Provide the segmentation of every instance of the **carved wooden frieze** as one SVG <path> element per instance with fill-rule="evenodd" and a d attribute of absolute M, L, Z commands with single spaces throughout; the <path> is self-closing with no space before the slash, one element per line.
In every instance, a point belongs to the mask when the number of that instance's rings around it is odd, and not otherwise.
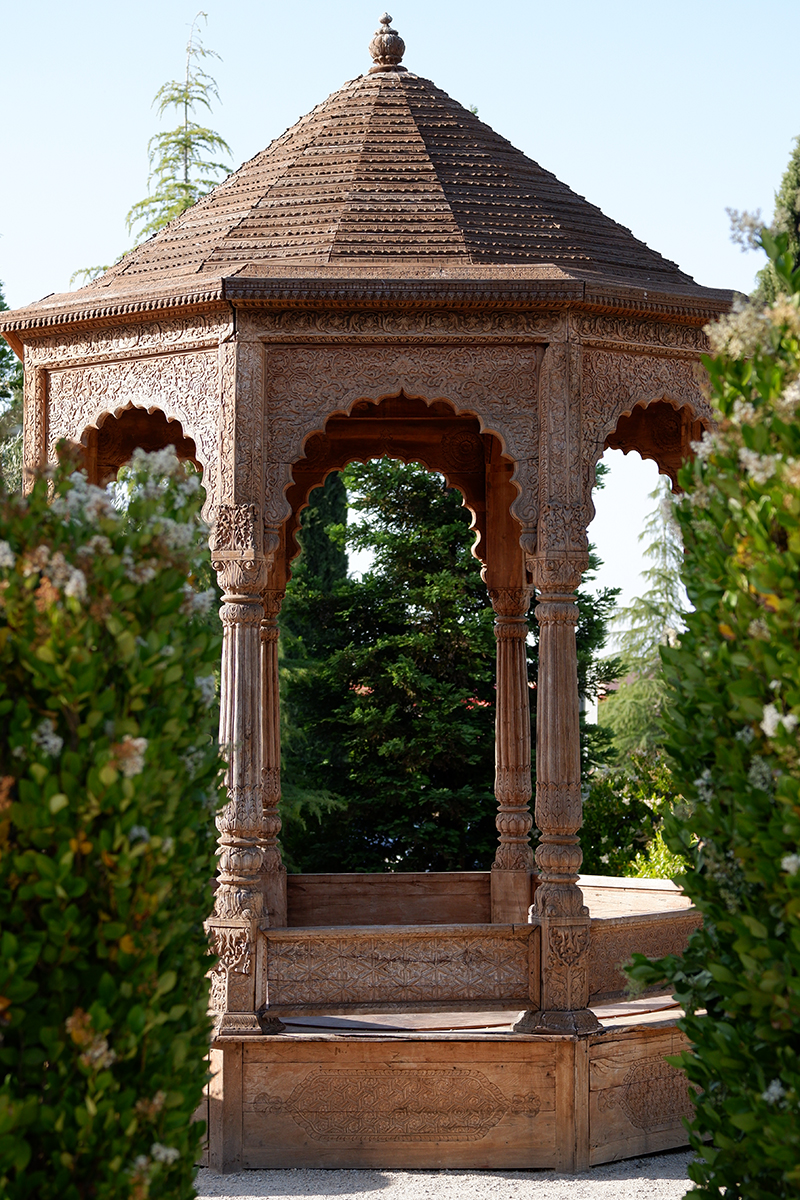
<path fill-rule="evenodd" d="M 482 1139 L 507 1116 L 522 1115 L 533 1118 L 542 1110 L 542 1098 L 535 1092 L 508 1097 L 480 1070 L 454 1066 L 440 1068 L 415 1065 L 397 1065 L 385 1067 L 322 1067 L 308 1073 L 285 1098 L 268 1091 L 259 1091 L 244 1110 L 256 1113 L 290 1116 L 313 1141 L 341 1143 L 386 1142 L 465 1142 Z"/>
<path fill-rule="evenodd" d="M 680 356 L 682 352 L 695 357 L 708 351 L 708 340 L 702 328 L 689 325 L 680 325 L 657 321 L 637 321 L 620 316 L 592 314 L 573 314 L 571 326 L 585 347 L 610 345 L 613 349 L 622 349 L 627 345 L 637 350 L 646 347 L 667 350 Z"/>
<path fill-rule="evenodd" d="M 184 351 L 216 344 L 231 333 L 231 318 L 229 313 L 219 312 L 138 322 L 130 324 L 99 323 L 81 332 L 64 331 L 33 339 L 26 345 L 26 364 L 42 365 L 50 367 L 68 363 L 89 363 L 99 359 L 137 358 L 152 354 L 164 354 L 173 350 Z"/>
<path fill-rule="evenodd" d="M 158 408 L 169 419 L 180 421 L 185 435 L 193 439 L 204 470 L 204 481 L 207 491 L 213 491 L 217 451 L 217 400 L 218 382 L 217 353 L 214 349 L 199 352 L 177 353 L 148 358 L 54 369 L 47 372 L 46 423 L 47 456 L 52 459 L 56 443 L 63 437 L 78 443 L 89 427 L 97 427 L 106 414 L 117 415 L 127 407 Z"/>
<path fill-rule="evenodd" d="M 561 314 L 503 311 L 442 311 L 415 308 L 407 310 L 382 311 L 354 310 L 305 311 L 293 309 L 281 311 L 240 311 L 239 331 L 249 337 L 254 335 L 267 340 L 307 339 L 317 335 L 329 342 L 352 343 L 354 338 L 385 339 L 402 338 L 404 344 L 421 344 L 448 336 L 495 340 L 499 338 L 549 341 L 563 338 L 567 320 Z"/>
<path fill-rule="evenodd" d="M 487 345 L 409 345 L 398 346 L 266 345 L 266 446 L 267 480 L 265 520 L 277 528 L 290 512 L 284 493 L 290 482 L 291 465 L 303 456 L 305 439 L 324 428 L 326 419 L 335 412 L 347 413 L 358 400 L 378 400 L 397 394 L 449 401 L 457 412 L 475 413 L 483 429 L 501 437 L 505 453 L 516 461 L 515 481 L 521 493 L 512 509 L 523 525 L 529 525 L 537 507 L 538 419 L 538 377 L 543 348 L 535 346 Z"/>
<path fill-rule="evenodd" d="M 485 1000 L 526 1003 L 529 995 L 532 927 L 454 927 L 419 930 L 387 927 L 383 932 L 365 932 L 363 928 L 307 931 L 277 930 L 263 933 L 267 948 L 267 1000 L 270 1009 L 322 1005 L 367 1005 L 390 1002 L 429 1003 Z"/>

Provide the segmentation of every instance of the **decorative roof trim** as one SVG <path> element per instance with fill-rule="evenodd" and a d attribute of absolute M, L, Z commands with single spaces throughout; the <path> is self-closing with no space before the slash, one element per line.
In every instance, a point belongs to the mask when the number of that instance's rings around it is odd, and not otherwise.
<path fill-rule="evenodd" d="M 376 279 L 262 278 L 235 276 L 219 280 L 212 286 L 198 292 L 111 300 L 42 311 L 42 302 L 29 308 L 0 313 L 0 332 L 19 355 L 23 342 L 14 334 L 68 325 L 91 325 L 101 321 L 145 313 L 186 309 L 194 311 L 218 307 L 223 303 L 242 308 L 284 307 L 315 308 L 361 305 L 375 308 L 444 306 L 489 309 L 499 306 L 522 309 L 579 308 L 591 311 L 690 318 L 699 324 L 728 310 L 733 302 L 733 292 L 704 289 L 702 294 L 665 293 L 622 285 L 591 283 L 581 280 Z"/>

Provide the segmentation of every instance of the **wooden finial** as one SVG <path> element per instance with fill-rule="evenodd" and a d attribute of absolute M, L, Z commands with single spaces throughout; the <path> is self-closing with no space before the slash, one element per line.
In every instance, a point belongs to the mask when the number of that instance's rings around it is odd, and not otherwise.
<path fill-rule="evenodd" d="M 395 30 L 391 28 L 392 17 L 388 13 L 384 13 L 380 20 L 380 27 L 371 41 L 369 49 L 375 64 L 370 70 L 370 73 L 389 70 L 406 70 L 399 66 L 405 51 L 405 44 L 403 40 Z"/>

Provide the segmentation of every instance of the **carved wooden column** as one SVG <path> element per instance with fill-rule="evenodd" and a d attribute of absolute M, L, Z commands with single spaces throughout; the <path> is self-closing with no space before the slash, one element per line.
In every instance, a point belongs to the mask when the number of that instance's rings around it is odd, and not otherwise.
<path fill-rule="evenodd" d="M 533 854 L 530 844 L 531 754 L 529 694 L 526 645 L 528 630 L 526 617 L 530 596 L 529 589 L 490 589 L 490 596 L 495 615 L 495 634 L 497 642 L 496 677 L 496 752 L 495 793 L 499 808 L 496 820 L 499 837 L 499 844 L 492 870 L 492 914 L 494 922 L 505 923 L 523 920 L 530 901 L 530 879 L 533 866 Z"/>
<path fill-rule="evenodd" d="M 286 870 L 283 865 L 277 839 L 281 828 L 279 805 L 281 797 L 281 747 L 278 642 L 279 633 L 277 619 L 286 589 L 264 591 L 262 598 L 266 617 L 261 623 L 261 726 L 264 835 L 266 839 L 264 851 L 264 865 L 266 885 L 266 898 L 270 927 L 283 927 L 287 922 Z"/>
<path fill-rule="evenodd" d="M 269 564 L 256 547 L 256 509 L 254 505 L 219 506 L 211 559 L 224 592 L 221 613 L 224 634 L 221 677 L 220 742 L 228 762 L 226 781 L 229 800 L 216 819 L 219 832 L 219 872 L 214 914 L 206 924 L 221 961 L 212 974 L 211 1004 L 216 1016 L 216 1036 L 265 1033 L 265 1028 L 257 1013 L 258 931 L 269 924 L 267 873 L 270 847 L 269 828 L 264 816 L 261 721 L 262 692 L 261 627 L 264 616 L 262 595 L 268 584 Z"/>
<path fill-rule="evenodd" d="M 534 580 L 539 594 L 535 614 L 540 626 L 537 696 L 537 777 L 535 818 L 541 835 L 535 856 L 539 875 L 530 919 L 541 929 L 541 1011 L 527 1013 L 515 1027 L 518 1032 L 588 1033 L 598 1028 L 598 1020 L 587 1007 L 589 990 L 587 965 L 590 931 L 589 913 L 577 882 L 582 856 L 578 835 L 582 820 L 580 773 L 579 706 L 575 631 L 578 615 L 574 594 L 586 561 L 582 555 L 579 560 L 533 560 Z"/>
<path fill-rule="evenodd" d="M 527 578 L 524 553 L 520 544 L 520 526 L 509 511 L 517 493 L 511 481 L 513 464 L 502 456 L 496 443 L 486 472 L 487 564 L 483 574 L 495 614 L 496 657 L 495 792 L 499 808 L 496 820 L 500 840 L 491 874 L 491 899 L 492 923 L 525 922 L 530 904 L 533 857 L 529 836 L 532 823 L 530 811 L 531 777 L 530 710 L 526 645 L 528 630 L 526 616 L 532 591 Z"/>

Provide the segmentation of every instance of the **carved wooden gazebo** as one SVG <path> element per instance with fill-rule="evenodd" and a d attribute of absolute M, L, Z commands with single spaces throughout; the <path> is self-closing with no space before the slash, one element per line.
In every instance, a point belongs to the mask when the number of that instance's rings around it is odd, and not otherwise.
<path fill-rule="evenodd" d="M 192 208 L 87 287 L 0 316 L 0 330 L 25 363 L 24 463 L 42 465 L 62 437 L 80 444 L 92 479 L 108 480 L 136 447 L 172 445 L 203 470 L 215 568 L 224 589 L 221 740 L 229 747 L 229 803 L 220 820 L 220 881 L 210 926 L 221 956 L 212 990 L 217 1022 L 211 1104 L 211 1161 L 217 1165 L 581 1165 L 678 1142 L 684 1093 L 660 1057 L 679 1037 L 671 1026 L 660 1042 L 628 1040 L 604 1107 L 590 1098 L 595 1048 L 606 1046 L 591 1005 L 621 993 L 618 965 L 634 948 L 662 953 L 680 945 L 696 917 L 658 892 L 643 912 L 592 918 L 579 885 L 581 810 L 574 593 L 585 567 L 595 465 L 606 446 L 638 451 L 671 477 L 710 417 L 698 374 L 704 324 L 729 306 L 730 294 L 703 288 L 557 180 L 432 84 L 400 66 L 404 45 L 385 17 L 371 47 L 375 66 L 334 94 Z M 296 545 L 294 534 L 311 490 L 347 461 L 385 455 L 421 462 L 461 490 L 473 516 L 497 633 L 497 855 L 492 871 L 452 875 L 286 876 L 279 850 L 280 755 L 276 621 Z M 278 1019 L 302 1014 L 525 1009 L 515 1033 L 488 1040 L 416 1038 L 390 1045 L 284 1031 Z M 540 630 L 535 816 L 540 838 L 533 861 L 526 624 L 533 593 Z M 651 1085 L 664 1102 L 654 1125 L 635 1118 Z M 600 1115 L 614 1107 L 621 1132 L 606 1135 Z M 363 1106 L 375 1102 L 382 1113 L 370 1123 Z"/>

